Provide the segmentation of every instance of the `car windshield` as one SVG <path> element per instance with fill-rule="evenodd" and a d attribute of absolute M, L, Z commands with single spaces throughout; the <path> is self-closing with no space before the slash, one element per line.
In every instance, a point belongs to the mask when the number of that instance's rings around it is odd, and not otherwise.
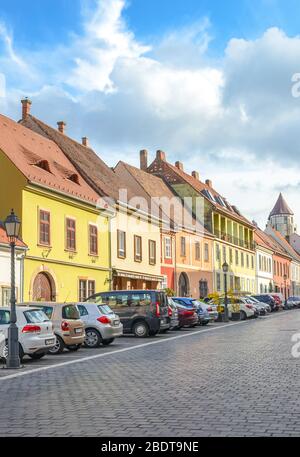
<path fill-rule="evenodd" d="M 87 300 L 87 302 L 100 304 L 104 303 L 105 299 L 100 295 L 99 295 L 92 297 Z"/>
<path fill-rule="evenodd" d="M 202 306 L 200 305 L 203 305 L 201 302 L 195 299 L 196 300 L 192 300 L 192 305 L 197 308 L 200 307 Z"/>
<path fill-rule="evenodd" d="M 72 320 L 79 319 L 80 317 L 79 311 L 75 305 L 67 305 L 63 307 L 62 312 L 62 316 L 64 319 L 68 319 Z"/>
<path fill-rule="evenodd" d="M 5 325 L 10 324 L 10 311 L 8 310 L 0 309 L 0 325 Z"/>
<path fill-rule="evenodd" d="M 42 306 L 41 309 L 46 315 L 49 318 L 47 319 L 51 319 L 53 311 L 53 307 L 49 306 Z"/>
<path fill-rule="evenodd" d="M 24 311 L 24 314 L 25 318 L 28 323 L 38 323 L 45 322 L 49 321 L 49 319 L 45 313 L 41 310 L 37 309 L 38 310 L 34 310 Z"/>
<path fill-rule="evenodd" d="M 113 312 L 111 308 L 107 305 L 98 305 L 98 308 L 101 313 L 101 314 L 105 314 L 105 315 L 109 314 L 113 314 Z"/>

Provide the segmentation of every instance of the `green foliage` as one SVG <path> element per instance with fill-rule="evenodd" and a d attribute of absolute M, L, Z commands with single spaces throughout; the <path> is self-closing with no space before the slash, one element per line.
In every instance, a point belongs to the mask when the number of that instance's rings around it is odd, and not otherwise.
<path fill-rule="evenodd" d="M 173 289 L 169 288 L 166 288 L 164 289 L 168 297 L 174 297 L 175 295 L 175 291 Z"/>

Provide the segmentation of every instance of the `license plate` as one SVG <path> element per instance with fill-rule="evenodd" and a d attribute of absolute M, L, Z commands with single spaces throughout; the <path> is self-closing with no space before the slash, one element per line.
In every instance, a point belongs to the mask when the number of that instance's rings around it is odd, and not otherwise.
<path fill-rule="evenodd" d="M 53 339 L 46 339 L 45 342 L 46 345 L 51 345 L 55 343 L 55 340 Z"/>
<path fill-rule="evenodd" d="M 81 334 L 82 333 L 82 329 L 80 328 L 75 328 L 75 333 L 77 334 Z"/>
<path fill-rule="evenodd" d="M 113 322 L 114 326 L 118 326 L 120 321 L 118 320 L 114 320 Z"/>
<path fill-rule="evenodd" d="M 165 323 L 165 319 L 161 319 L 161 323 Z"/>

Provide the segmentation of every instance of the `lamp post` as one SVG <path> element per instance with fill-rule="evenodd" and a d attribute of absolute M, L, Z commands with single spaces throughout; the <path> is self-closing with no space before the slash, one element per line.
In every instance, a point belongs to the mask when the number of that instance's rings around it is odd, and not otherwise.
<path fill-rule="evenodd" d="M 20 368 L 19 346 L 18 335 L 18 328 L 16 324 L 17 317 L 16 316 L 16 308 L 15 285 L 15 251 L 16 241 L 19 236 L 20 226 L 21 224 L 19 218 L 15 215 L 13 210 L 11 210 L 11 214 L 8 216 L 4 222 L 6 233 L 10 243 L 11 253 L 11 294 L 10 303 L 11 307 L 10 314 L 10 324 L 8 330 L 8 354 L 6 362 L 6 368 L 11 369 L 15 369 Z"/>
<path fill-rule="evenodd" d="M 283 279 L 284 279 L 285 291 L 285 308 L 287 304 L 287 276 L 288 275 L 284 274 Z"/>
<path fill-rule="evenodd" d="M 225 322 L 229 322 L 228 309 L 228 300 L 227 281 L 227 274 L 229 270 L 229 266 L 226 261 L 225 261 L 222 266 L 223 271 L 224 275 L 224 291 L 225 295 L 224 299 L 225 313 Z"/>

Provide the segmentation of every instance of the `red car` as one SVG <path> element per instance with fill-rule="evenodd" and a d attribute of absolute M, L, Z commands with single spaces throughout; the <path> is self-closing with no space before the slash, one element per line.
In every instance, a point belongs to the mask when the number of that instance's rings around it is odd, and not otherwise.
<path fill-rule="evenodd" d="M 271 296 L 272 296 L 276 303 L 277 310 L 282 310 L 284 306 L 284 302 L 283 301 L 280 297 L 279 295 L 275 294 L 271 294 Z"/>
<path fill-rule="evenodd" d="M 187 327 L 195 327 L 198 323 L 198 317 L 197 312 L 195 308 L 187 307 L 183 305 L 176 303 L 178 314 L 179 323 L 178 328 Z"/>

